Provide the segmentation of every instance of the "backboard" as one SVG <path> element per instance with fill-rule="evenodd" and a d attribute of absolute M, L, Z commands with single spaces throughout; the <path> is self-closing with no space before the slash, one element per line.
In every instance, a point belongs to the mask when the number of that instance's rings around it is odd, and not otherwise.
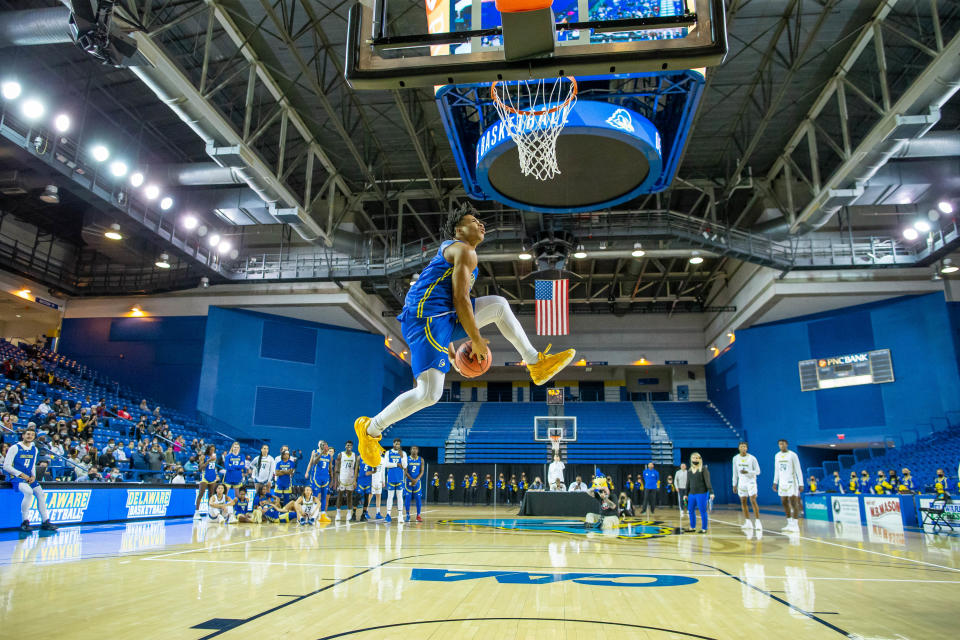
<path fill-rule="evenodd" d="M 538 416 L 534 418 L 534 441 L 550 442 L 550 436 L 560 434 L 560 442 L 573 442 L 577 440 L 577 418 L 574 416 Z"/>
<path fill-rule="evenodd" d="M 720 64 L 727 52 L 724 0 L 555 0 L 552 7 L 556 21 L 556 48 L 551 55 L 509 61 L 504 57 L 501 18 L 493 0 L 365 0 L 351 8 L 348 29 L 346 79 L 356 89 L 388 89 L 569 76 L 593 76 L 702 68 Z"/>

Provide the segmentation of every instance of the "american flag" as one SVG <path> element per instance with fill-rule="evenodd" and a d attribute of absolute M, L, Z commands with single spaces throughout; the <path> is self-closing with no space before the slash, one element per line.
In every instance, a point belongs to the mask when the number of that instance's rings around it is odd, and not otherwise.
<path fill-rule="evenodd" d="M 568 308 L 568 279 L 559 280 L 535 280 L 535 307 L 537 335 L 569 335 Z"/>

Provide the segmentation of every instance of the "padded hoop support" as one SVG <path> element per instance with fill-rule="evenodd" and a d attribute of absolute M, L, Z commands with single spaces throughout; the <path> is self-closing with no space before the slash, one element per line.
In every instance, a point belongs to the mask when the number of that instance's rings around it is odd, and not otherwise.
<path fill-rule="evenodd" d="M 506 61 L 513 61 L 552 55 L 555 49 L 557 36 L 555 26 L 555 17 L 548 1 L 545 8 L 529 10 L 501 10 L 504 57 Z M 531 1 L 517 4 L 533 4 Z"/>
<path fill-rule="evenodd" d="M 495 0 L 495 6 L 499 12 L 504 13 L 530 11 L 552 7 L 553 0 Z"/>

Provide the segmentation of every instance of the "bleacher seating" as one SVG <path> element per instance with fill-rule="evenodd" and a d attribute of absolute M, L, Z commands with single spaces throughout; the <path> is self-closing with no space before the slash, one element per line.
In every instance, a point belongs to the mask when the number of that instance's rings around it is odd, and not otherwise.
<path fill-rule="evenodd" d="M 736 447 L 740 437 L 722 418 L 709 402 L 691 402 L 653 402 L 652 405 L 675 447 Z"/>
<path fill-rule="evenodd" d="M 443 447 L 451 430 L 454 426 L 463 406 L 462 402 L 441 402 L 420 411 L 388 428 L 385 432 L 384 442 L 399 436 L 408 445 L 414 445 L 432 447 Z"/>
<path fill-rule="evenodd" d="M 960 427 L 954 426 L 931 434 L 915 442 L 899 448 L 887 449 L 855 449 L 852 465 L 849 456 L 841 456 L 840 476 L 845 483 L 849 480 L 850 471 L 855 471 L 859 477 L 861 471 L 866 470 L 872 479 L 876 478 L 878 469 L 886 473 L 893 468 L 899 476 L 903 468 L 909 468 L 919 490 L 931 488 L 938 468 L 943 468 L 947 477 L 951 479 L 951 492 L 956 492 L 957 476 L 957 462 L 960 458 Z"/>
<path fill-rule="evenodd" d="M 69 390 L 52 386 L 43 381 L 33 382 L 24 397 L 14 424 L 17 429 L 23 429 L 32 418 L 43 399 L 69 401 L 71 406 L 78 401 L 87 406 L 104 399 L 108 408 L 126 406 L 133 419 L 129 421 L 116 417 L 101 420 L 94 432 L 93 439 L 98 450 L 102 451 L 111 439 L 118 443 L 127 443 L 136 439 L 132 434 L 132 429 L 143 412 L 138 408 L 142 399 L 146 399 L 151 409 L 159 404 L 146 396 L 110 380 L 79 364 L 66 366 L 62 357 L 50 352 L 40 352 L 44 368 L 59 378 L 67 379 L 75 389 Z M 182 436 L 188 446 L 193 439 L 202 439 L 208 444 L 215 444 L 220 452 L 225 451 L 233 439 L 214 433 L 204 427 L 198 415 L 190 414 L 161 406 L 161 415 L 167 422 L 173 437 Z M 26 352 L 7 341 L 0 339 L 0 363 L 8 360 L 21 361 L 31 358 Z M 54 459 L 51 463 L 51 472 L 56 476 L 68 473 L 62 460 Z M 0 375 L 0 385 L 11 385 L 15 387 L 20 383 Z M 176 457 L 181 464 L 193 453 L 185 450 Z M 4 434 L 3 438 L 9 443 L 15 440 L 14 434 Z"/>
<path fill-rule="evenodd" d="M 600 402 L 596 403 L 568 403 L 564 408 L 564 415 L 577 417 L 577 440 L 566 445 L 567 463 L 635 463 L 651 459 L 651 444 L 632 404 L 628 402 Z M 499 462 L 504 463 L 546 463 L 548 450 L 547 444 L 533 440 L 534 417 L 550 415 L 545 403 L 484 403 L 466 437 L 465 461 L 477 463 Z"/>

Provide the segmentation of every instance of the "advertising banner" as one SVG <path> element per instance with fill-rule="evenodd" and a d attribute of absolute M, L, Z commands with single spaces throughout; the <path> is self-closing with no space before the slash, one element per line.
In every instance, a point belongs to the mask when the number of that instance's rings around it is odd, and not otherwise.
<path fill-rule="evenodd" d="M 804 515 L 806 520 L 830 521 L 830 509 L 828 505 L 828 496 L 825 494 L 806 494 L 803 496 L 804 508 Z"/>
<path fill-rule="evenodd" d="M 835 495 L 831 497 L 831 508 L 833 521 L 851 525 L 855 525 L 859 527 L 861 523 L 861 517 L 860 502 L 858 496 L 837 496 Z"/>
<path fill-rule="evenodd" d="M 942 520 L 952 524 L 956 532 L 960 532 L 960 504 L 955 503 L 945 505 L 945 512 Z M 921 497 L 919 500 L 919 506 L 921 509 L 930 507 L 934 501 L 934 497 Z M 923 529 L 925 533 L 934 533 L 934 526 L 929 522 L 929 518 L 922 519 L 923 525 Z M 950 532 L 950 527 L 945 523 L 941 525 L 941 532 Z"/>
<path fill-rule="evenodd" d="M 901 501 L 899 496 L 894 495 L 888 496 L 879 495 L 877 496 L 864 496 L 863 499 L 867 526 L 876 525 L 890 529 L 903 528 L 903 516 L 901 510 Z"/>
<path fill-rule="evenodd" d="M 48 516 L 54 524 L 63 525 L 134 519 L 188 516 L 193 514 L 196 491 L 194 487 L 176 488 L 172 487 L 154 488 L 100 485 L 91 484 L 81 488 L 60 488 L 55 484 L 51 483 L 44 487 Z M 20 525 L 20 507 L 22 495 L 9 489 L 0 489 L 0 528 L 14 528 Z M 29 513 L 30 524 L 39 525 L 41 520 L 35 497 Z"/>

